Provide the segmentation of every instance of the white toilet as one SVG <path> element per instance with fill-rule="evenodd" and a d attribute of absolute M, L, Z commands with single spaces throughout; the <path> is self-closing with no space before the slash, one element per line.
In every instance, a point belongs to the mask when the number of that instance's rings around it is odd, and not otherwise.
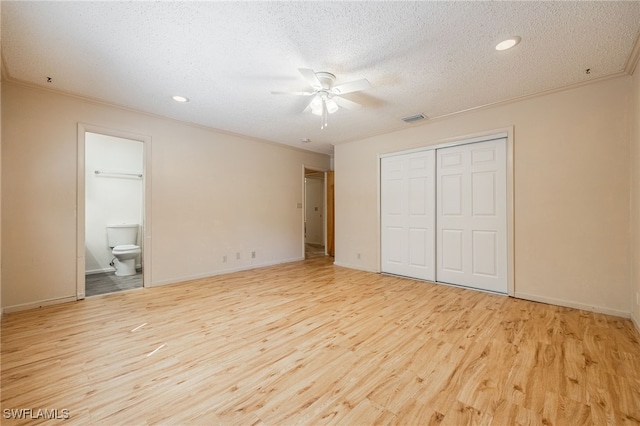
<path fill-rule="evenodd" d="M 115 258 L 114 265 L 116 270 L 115 275 L 120 276 L 136 275 L 136 258 L 141 254 L 141 248 L 136 245 L 137 240 L 138 224 L 117 224 L 107 226 L 107 238 L 109 247 L 112 248 L 112 253 Z"/>

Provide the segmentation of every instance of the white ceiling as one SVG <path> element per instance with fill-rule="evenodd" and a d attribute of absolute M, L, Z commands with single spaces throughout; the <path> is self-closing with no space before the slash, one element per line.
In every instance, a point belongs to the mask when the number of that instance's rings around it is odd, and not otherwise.
<path fill-rule="evenodd" d="M 640 27 L 640 2 L 405 2 L 401 1 L 355 2 L 2 2 L 2 55 L 5 77 L 230 132 L 329 154 L 333 153 L 333 144 L 408 126 L 400 118 L 418 113 L 434 118 L 481 106 L 630 71 Z M 336 85 L 366 77 L 373 87 L 344 97 L 366 106 L 356 111 L 341 110 L 329 116 L 329 128 L 320 131 L 320 117 L 303 112 L 308 98 L 270 94 L 271 91 L 308 90 L 309 86 L 296 69 L 303 67 L 336 74 Z M 493 46 L 512 34 L 522 37 L 522 42 L 511 50 L 497 52 Z M 177 93 L 191 100 L 180 105 L 170 98 Z M 302 138 L 310 138 L 312 143 L 302 144 Z"/>

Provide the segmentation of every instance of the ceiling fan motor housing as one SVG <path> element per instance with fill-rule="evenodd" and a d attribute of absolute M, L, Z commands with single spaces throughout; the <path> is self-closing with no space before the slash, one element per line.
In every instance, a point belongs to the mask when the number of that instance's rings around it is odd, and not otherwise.
<path fill-rule="evenodd" d="M 315 73 L 323 88 L 327 90 L 331 88 L 336 78 L 334 74 L 327 72 L 317 72 Z"/>

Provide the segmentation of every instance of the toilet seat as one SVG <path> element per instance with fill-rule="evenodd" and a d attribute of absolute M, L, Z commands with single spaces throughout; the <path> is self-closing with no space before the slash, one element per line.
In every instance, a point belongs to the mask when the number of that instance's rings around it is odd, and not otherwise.
<path fill-rule="evenodd" d="M 112 251 L 113 255 L 119 254 L 123 254 L 130 253 L 137 250 L 140 250 L 140 247 L 136 245 L 130 244 L 126 244 L 124 245 L 119 245 L 114 247 Z"/>

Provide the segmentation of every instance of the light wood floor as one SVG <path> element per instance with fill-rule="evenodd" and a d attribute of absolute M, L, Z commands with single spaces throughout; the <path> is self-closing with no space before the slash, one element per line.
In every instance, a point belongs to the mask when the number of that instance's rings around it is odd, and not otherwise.
<path fill-rule="evenodd" d="M 161 287 L 95 297 L 78 302 L 4 315 L 2 320 L 1 409 L 68 409 L 71 419 L 51 424 L 152 424 L 307 425 L 338 424 L 353 425 L 384 424 L 420 425 L 439 424 L 547 425 L 606 424 L 640 424 L 640 337 L 628 319 L 529 302 L 478 292 L 335 267 L 331 258 L 321 258 Z"/>

